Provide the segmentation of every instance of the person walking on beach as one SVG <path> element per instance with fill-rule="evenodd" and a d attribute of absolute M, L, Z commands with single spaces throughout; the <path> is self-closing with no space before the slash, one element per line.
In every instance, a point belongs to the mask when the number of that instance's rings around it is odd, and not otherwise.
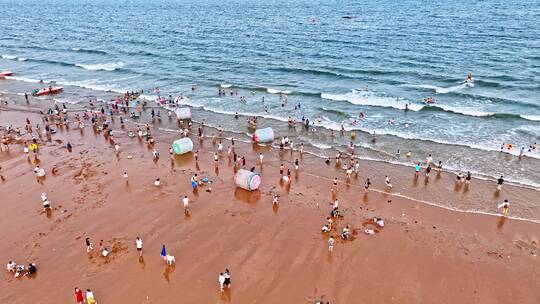
<path fill-rule="evenodd" d="M 334 248 L 335 241 L 333 236 L 329 236 L 331 237 L 328 240 L 328 248 L 329 252 L 333 252 L 333 248 Z"/>
<path fill-rule="evenodd" d="M 415 175 L 417 178 L 420 172 L 422 167 L 421 167 L 420 163 L 416 163 L 418 164 L 415 166 Z"/>
<path fill-rule="evenodd" d="M 220 273 L 218 277 L 218 281 L 220 285 L 220 289 L 222 293 L 224 291 L 224 287 L 225 277 L 223 273 Z"/>
<path fill-rule="evenodd" d="M 189 214 L 189 199 L 187 195 L 185 195 L 182 200 L 183 204 L 184 212 L 185 214 Z"/>
<path fill-rule="evenodd" d="M 299 160 L 297 159 L 295 159 L 295 171 L 297 172 L 299 169 Z"/>
<path fill-rule="evenodd" d="M 76 303 L 79 304 L 84 304 L 84 299 L 83 295 L 82 290 L 78 289 L 80 288 L 75 287 L 75 293 Z"/>
<path fill-rule="evenodd" d="M 229 269 L 225 269 L 225 272 L 223 273 L 224 279 L 224 287 L 229 289 L 231 285 L 231 278 Z"/>
<path fill-rule="evenodd" d="M 88 253 L 93 250 L 93 247 L 89 237 L 88 236 L 85 240 L 86 245 L 86 249 L 87 253 Z"/>
<path fill-rule="evenodd" d="M 425 177 L 428 178 L 429 178 L 429 175 L 432 169 L 431 164 L 428 164 L 427 168 L 426 169 Z"/>
<path fill-rule="evenodd" d="M 264 164 L 263 163 L 263 159 L 264 157 L 262 153 L 259 154 L 260 165 Z"/>
<path fill-rule="evenodd" d="M 95 300 L 93 292 L 89 289 L 87 289 L 86 292 L 86 303 L 89 304 L 96 304 L 96 300 Z"/>
<path fill-rule="evenodd" d="M 497 189 L 499 192 L 502 188 L 502 186 L 504 182 L 503 176 L 501 175 L 499 179 L 497 181 Z"/>
<path fill-rule="evenodd" d="M 503 210 L 502 209 L 503 216 L 508 216 L 508 213 L 510 204 L 508 200 L 509 199 L 505 199 L 502 203 L 498 205 L 498 209 L 502 208 Z"/>
<path fill-rule="evenodd" d="M 391 185 L 390 178 L 387 176 L 385 176 L 385 183 L 388 188 L 392 188 L 392 183 Z"/>
<path fill-rule="evenodd" d="M 143 252 L 142 251 L 143 243 L 142 239 L 138 236 L 137 236 L 135 241 L 136 243 L 136 247 L 137 251 L 139 254 L 139 256 L 142 256 Z"/>
<path fill-rule="evenodd" d="M 279 197 L 276 193 L 273 197 L 273 199 L 272 204 L 274 205 L 278 205 L 279 203 Z"/>
<path fill-rule="evenodd" d="M 364 183 L 364 187 L 366 192 L 367 192 L 371 184 L 370 178 L 367 178 Z"/>

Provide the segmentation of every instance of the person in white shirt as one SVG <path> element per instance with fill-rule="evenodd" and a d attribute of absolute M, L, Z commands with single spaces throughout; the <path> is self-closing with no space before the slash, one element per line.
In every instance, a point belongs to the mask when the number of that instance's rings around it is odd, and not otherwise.
<path fill-rule="evenodd" d="M 189 199 L 187 195 L 185 196 L 184 196 L 182 200 L 184 209 L 184 211 L 186 214 L 189 213 Z"/>
<path fill-rule="evenodd" d="M 15 272 L 16 270 L 16 268 L 17 264 L 15 262 L 11 261 L 9 261 L 6 268 L 9 272 Z"/>
<path fill-rule="evenodd" d="M 138 236 L 137 235 L 135 242 L 136 240 L 136 246 L 138 253 L 139 251 L 139 256 L 142 256 L 143 253 L 142 252 L 143 243 L 142 239 Z"/>
<path fill-rule="evenodd" d="M 262 153 L 259 154 L 260 163 L 262 166 L 263 162 L 263 159 L 264 157 Z"/>
<path fill-rule="evenodd" d="M 45 193 L 42 193 L 41 196 L 42 201 L 44 202 L 48 199 Z"/>
<path fill-rule="evenodd" d="M 220 289 L 222 293 L 224 291 L 224 287 L 225 277 L 222 272 L 221 274 L 220 272 L 218 279 L 219 285 L 220 283 Z"/>

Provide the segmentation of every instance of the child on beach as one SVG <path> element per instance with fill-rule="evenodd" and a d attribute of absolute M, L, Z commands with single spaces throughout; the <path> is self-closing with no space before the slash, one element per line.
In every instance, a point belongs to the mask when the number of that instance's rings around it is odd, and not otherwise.
<path fill-rule="evenodd" d="M 279 203 L 279 197 L 276 193 L 273 197 L 273 199 L 272 204 L 274 205 L 278 205 Z"/>
<path fill-rule="evenodd" d="M 385 176 L 385 183 L 388 188 L 392 188 L 392 184 L 390 182 L 390 178 L 387 176 Z"/>
<path fill-rule="evenodd" d="M 182 200 L 184 209 L 184 211 L 186 214 L 189 213 L 189 199 L 187 195 L 185 195 Z"/>
<path fill-rule="evenodd" d="M 333 248 L 335 243 L 335 241 L 333 237 L 334 236 L 330 236 L 330 238 L 328 240 L 328 248 L 329 252 L 333 252 Z"/>
<path fill-rule="evenodd" d="M 421 167 L 422 168 L 420 164 L 421 163 L 417 163 L 417 165 L 415 167 L 415 175 L 418 176 L 420 171 L 421 171 Z"/>
<path fill-rule="evenodd" d="M 503 209 L 502 212 L 504 216 L 507 216 L 508 214 L 510 204 L 508 200 L 509 199 L 505 199 L 502 203 L 498 205 L 498 209 L 502 208 Z"/>
<path fill-rule="evenodd" d="M 499 192 L 502 188 L 502 186 L 504 182 L 503 176 L 501 175 L 499 179 L 497 181 L 497 189 Z"/>
<path fill-rule="evenodd" d="M 93 247 L 89 237 L 88 236 L 85 240 L 86 245 L 86 249 L 87 253 L 88 253 L 93 250 Z"/>

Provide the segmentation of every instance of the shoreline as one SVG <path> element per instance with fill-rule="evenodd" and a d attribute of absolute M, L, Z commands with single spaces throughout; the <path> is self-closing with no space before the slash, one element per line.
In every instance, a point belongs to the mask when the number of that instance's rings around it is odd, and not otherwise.
<path fill-rule="evenodd" d="M 512 153 L 506 151 L 502 153 L 495 149 L 480 149 L 468 144 L 456 144 L 448 142 L 440 142 L 436 140 L 402 137 L 387 133 L 379 134 L 377 143 L 372 144 L 369 128 L 358 128 L 356 143 L 360 140 L 361 144 L 354 144 L 364 159 L 372 159 L 409 166 L 414 165 L 416 156 L 431 154 L 439 157 L 450 171 L 463 173 L 469 171 L 475 175 L 495 179 L 503 173 L 506 180 L 527 187 L 539 190 L 540 185 L 537 181 L 540 176 L 529 168 L 540 165 L 540 160 L 537 152 L 532 155 L 525 154 L 523 158 L 517 157 L 517 146 Z M 315 137 L 297 130 L 288 135 L 298 142 L 309 143 L 317 147 L 321 155 L 327 153 L 324 148 L 333 146 L 338 147 L 340 151 L 345 151 L 348 142 L 347 138 L 329 137 L 330 129 L 321 126 Z M 204 116 L 210 121 L 222 119 L 231 120 L 230 116 L 207 106 L 199 100 L 197 94 L 187 92 L 185 96 L 189 97 L 187 106 L 197 109 L 202 112 L 207 112 Z M 80 93 L 84 92 L 81 96 L 100 96 L 105 99 L 119 94 L 112 92 L 96 92 L 76 87 L 68 87 Z M 261 121 L 277 129 L 282 129 L 281 124 L 286 118 L 273 115 L 268 119 L 262 112 Z M 409 160 L 403 156 L 407 150 L 413 151 L 413 156 Z M 397 158 L 395 154 L 395 148 L 400 148 L 402 155 Z M 223 126 L 230 131 L 238 131 L 228 126 Z M 209 95 L 204 98 L 216 99 L 216 96 Z M 71 102 L 71 95 L 64 93 Z M 30 84 L 21 83 L 22 88 Z M 84 104 L 83 97 L 77 98 Z M 226 98 L 225 102 L 235 102 Z M 21 82 L 13 80 L 6 80 L 12 82 Z M 503 172 L 498 168 L 505 168 Z M 18 98 L 22 96 L 12 96 Z"/>
<path fill-rule="evenodd" d="M 376 189 L 372 189 L 381 193 L 386 193 L 395 196 L 416 201 L 428 205 L 441 208 L 452 211 L 464 213 L 482 214 L 490 216 L 499 217 L 499 213 L 476 209 L 467 209 L 451 206 L 414 197 L 414 195 L 410 195 L 398 193 L 389 193 L 384 190 Z M 378 164 L 376 167 L 381 166 L 397 166 L 401 176 L 405 175 L 405 171 L 412 171 L 415 166 L 402 163 L 388 161 L 368 158 L 358 155 L 357 158 L 362 162 L 374 162 Z M 250 146 L 251 142 L 247 133 L 224 130 L 224 138 L 232 138 Z M 505 189 L 509 186 L 528 191 L 538 192 L 540 189 L 527 185 L 505 180 Z M 521 221 L 525 221 L 538 224 L 540 221 L 540 201 L 534 206 L 539 206 L 536 218 L 529 218 L 521 216 L 510 215 L 509 218 Z M 473 175 L 473 181 L 478 181 L 487 182 L 495 186 L 496 180 L 490 177 L 483 176 Z M 15 108 L 8 108 L 0 105 L 0 109 L 6 111 L 18 111 L 23 113 L 29 109 L 25 108 L 20 105 Z M 86 108 L 80 107 L 80 103 L 68 106 L 68 112 L 82 112 Z M 322 162 L 325 156 L 306 148 L 305 153 L 313 156 L 317 158 Z M 179 134 L 180 130 L 157 127 L 158 131 Z M 123 120 L 137 126 L 143 126 L 146 124 L 129 118 Z M 451 169 L 443 168 L 443 173 L 450 174 L 455 178 L 457 171 Z M 162 109 L 166 111 L 163 107 L 155 106 L 144 107 L 143 113 L 147 113 L 148 109 Z M 217 127 L 207 122 L 205 127 L 210 129 L 217 134 Z M 265 144 L 258 144 L 262 147 L 270 147 L 277 149 L 279 146 L 273 143 L 271 145 Z M 200 125 L 201 122 L 193 118 L 194 127 Z M 331 181 L 330 177 L 315 175 L 316 176 Z M 98 103 L 96 107 L 109 105 L 105 103 Z M 334 149 L 331 151 L 348 153 L 339 149 Z M 31 112 L 35 113 L 39 112 L 39 109 L 34 108 Z M 339 169 L 339 175 L 344 174 L 345 170 Z M 242 135 L 241 139 L 230 135 Z M 361 184 L 355 185 L 359 189 L 363 188 Z M 210 137 L 209 132 L 204 136 L 209 139 Z M 293 151 L 298 152 L 298 148 L 294 148 Z M 290 148 L 284 150 L 290 152 Z M 167 120 L 165 116 L 163 120 Z M 333 157 L 329 157 L 333 161 Z"/>

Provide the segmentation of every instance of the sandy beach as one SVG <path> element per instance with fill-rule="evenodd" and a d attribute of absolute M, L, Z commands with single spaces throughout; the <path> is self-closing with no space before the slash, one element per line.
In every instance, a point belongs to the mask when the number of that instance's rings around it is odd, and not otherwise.
<path fill-rule="evenodd" d="M 67 127 L 59 127 L 49 140 L 43 135 L 37 157 L 48 175 L 39 183 L 34 173 L 33 155 L 28 160 L 19 141 L 0 151 L 1 180 L 0 262 L 37 263 L 38 273 L 32 278 L 16 278 L 6 271 L 0 284 L 0 303 L 75 303 L 73 287 L 92 288 L 98 303 L 313 303 L 317 300 L 332 303 L 540 303 L 540 225 L 532 220 L 512 219 L 512 208 L 538 200 L 537 190 L 505 184 L 501 193 L 495 193 L 496 182 L 473 178 L 468 188 L 455 187 L 455 174 L 432 172 L 428 180 L 421 174 L 416 180 L 412 168 L 373 161 L 360 161 L 360 173 L 347 182 L 344 171 L 314 155 L 239 142 L 235 143 L 236 154 L 246 157 L 246 169 L 253 167 L 262 177 L 261 189 L 251 192 L 237 188 L 233 183 L 234 166 L 225 154 L 219 159 L 217 172 L 212 161 L 216 146 L 210 137 L 201 142 L 197 139 L 197 124 L 191 127 L 191 135 L 200 159 L 195 163 L 192 153 L 171 157 L 168 152 L 172 141 L 181 137 L 178 133 L 158 131 L 159 123 L 144 116 L 138 123 L 149 123 L 161 158 L 153 162 L 151 149 L 142 139 L 127 137 L 127 131 L 136 129 L 131 121 L 121 128 L 116 114 L 112 126 L 115 142 L 120 144 L 119 153 L 105 134 L 93 130 L 90 121 L 82 131 L 72 123 Z M 11 103 L 1 108 L 0 125 L 24 128 L 24 119 L 29 118 L 33 125 L 42 121 L 38 112 L 51 105 Z M 493 206 L 493 214 L 462 212 L 436 206 L 454 200 L 467 204 L 480 201 Z M 321 228 L 330 213 L 335 196 L 331 191 L 333 177 L 339 179 L 337 195 L 341 216 L 330 233 L 321 233 Z M 101 239 L 111 251 L 108 257 L 100 256 L 97 249 L 87 254 L 85 237 L 91 238 L 95 249 Z M 232 287 L 220 293 L 217 277 L 226 268 L 231 270 Z M 191 188 L 190 177 L 195 173 L 213 182 L 194 193 Z M 290 188 L 280 183 L 279 167 L 281 163 L 293 172 Z M 497 216 L 497 205 L 504 199 L 511 200 L 510 218 Z M 168 267 L 159 254 L 163 243 L 177 262 Z M 49 214 L 43 213 L 40 195 L 45 192 L 53 208 Z M 189 217 L 184 214 L 181 199 L 186 194 L 191 200 Z M 143 257 L 136 254 L 135 239 L 139 235 L 144 241 Z M 342 240 L 338 234 L 347 224 L 353 232 L 350 239 Z M 333 253 L 329 253 L 327 243 L 330 234 L 337 238 Z M 374 217 L 384 218 L 385 228 L 379 228 L 371 222 Z M 392 178 L 392 190 L 384 186 L 385 174 Z M 368 176 L 373 186 L 366 193 L 363 184 Z M 281 196 L 279 206 L 272 206 L 273 194 Z M 292 168 L 297 157 L 301 168 L 296 174 Z M 83 107 L 68 107 L 70 117 Z M 264 165 L 259 165 L 259 152 L 264 154 Z M 364 229 L 374 229 L 375 235 L 365 235 Z M 70 153 L 65 147 L 68 141 L 74 146 Z M 127 184 L 122 175 L 124 171 L 130 176 Z M 156 178 L 162 180 L 159 187 L 153 186 Z M 223 138 L 225 148 L 231 141 Z M 530 209 L 537 216 L 540 209 Z M 58 173 L 50 173 L 55 165 Z"/>

